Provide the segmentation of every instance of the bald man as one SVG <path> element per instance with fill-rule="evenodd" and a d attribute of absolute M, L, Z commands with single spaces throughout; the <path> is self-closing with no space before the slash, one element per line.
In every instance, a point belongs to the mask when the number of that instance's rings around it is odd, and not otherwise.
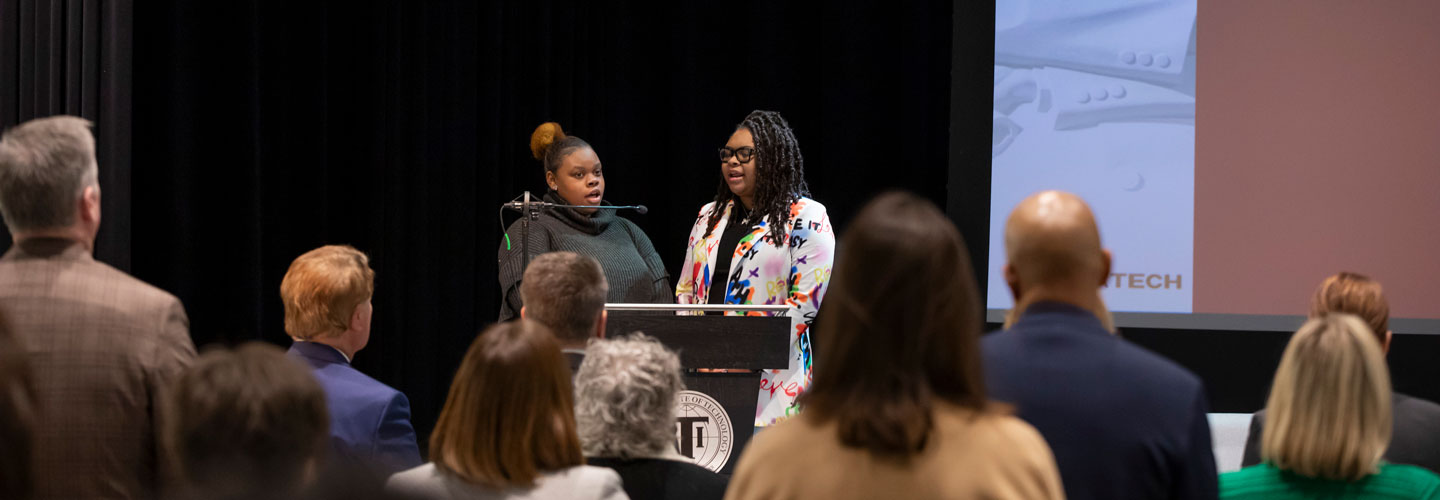
<path fill-rule="evenodd" d="M 982 339 L 987 383 L 991 398 L 1015 405 L 1018 415 L 1040 431 L 1053 450 L 1068 499 L 1169 499 L 1216 498 L 1218 489 L 1203 386 L 1197 377 L 1172 362 L 1115 337 L 1099 289 L 1110 272 L 1111 254 L 1102 248 L 1097 224 L 1089 207 L 1076 195 L 1048 190 L 1025 199 L 1012 211 L 1005 229 L 1007 263 L 1003 272 L 1016 304 L 1007 329 Z"/>

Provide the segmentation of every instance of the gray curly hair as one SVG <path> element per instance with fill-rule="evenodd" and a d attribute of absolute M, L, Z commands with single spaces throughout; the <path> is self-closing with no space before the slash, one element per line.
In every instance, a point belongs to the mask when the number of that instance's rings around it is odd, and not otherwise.
<path fill-rule="evenodd" d="M 678 355 L 666 348 L 656 339 L 637 332 L 631 336 L 591 341 L 586 350 L 586 355 L 575 376 L 575 413 L 577 430 L 585 456 L 629 458 L 658 457 L 673 449 L 675 440 L 674 411 L 677 395 L 684 387 Z"/>

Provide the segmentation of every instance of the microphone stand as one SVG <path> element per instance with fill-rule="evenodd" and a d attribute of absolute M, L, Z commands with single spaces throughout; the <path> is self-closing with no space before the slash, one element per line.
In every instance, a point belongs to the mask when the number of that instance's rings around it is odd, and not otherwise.
<path fill-rule="evenodd" d="M 528 190 L 523 193 L 522 212 L 522 251 L 523 257 L 521 273 L 522 275 L 528 267 L 530 256 L 528 246 L 530 223 L 533 218 L 538 218 L 539 212 L 532 204 L 531 194 Z"/>

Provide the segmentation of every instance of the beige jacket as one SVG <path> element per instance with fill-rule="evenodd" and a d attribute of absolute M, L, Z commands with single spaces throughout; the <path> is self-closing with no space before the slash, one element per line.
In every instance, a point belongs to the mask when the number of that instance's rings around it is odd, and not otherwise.
<path fill-rule="evenodd" d="M 908 499 L 1062 499 L 1064 495 L 1056 464 L 1047 445 L 1037 431 L 1017 417 L 994 414 L 977 415 L 973 411 L 945 404 L 936 410 L 933 432 L 924 451 L 905 463 L 877 458 L 866 451 L 840 445 L 834 421 L 819 426 L 806 414 L 760 432 L 743 453 L 727 492 L 726 500 L 841 499 L 903 498 Z"/>

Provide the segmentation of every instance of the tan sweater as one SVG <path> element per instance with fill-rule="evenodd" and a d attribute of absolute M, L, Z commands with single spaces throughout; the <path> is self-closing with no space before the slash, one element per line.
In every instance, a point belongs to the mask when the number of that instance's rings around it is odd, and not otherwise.
<path fill-rule="evenodd" d="M 1053 456 L 1039 432 L 1013 416 L 989 414 L 977 416 L 973 411 L 948 405 L 936 408 L 935 427 L 925 450 L 904 465 L 893 460 L 882 460 L 861 449 L 842 447 L 833 421 L 819 426 L 803 415 L 760 432 L 741 456 L 725 500 L 772 499 L 860 499 L 883 498 L 932 499 L 1063 499 L 1064 494 Z"/>

